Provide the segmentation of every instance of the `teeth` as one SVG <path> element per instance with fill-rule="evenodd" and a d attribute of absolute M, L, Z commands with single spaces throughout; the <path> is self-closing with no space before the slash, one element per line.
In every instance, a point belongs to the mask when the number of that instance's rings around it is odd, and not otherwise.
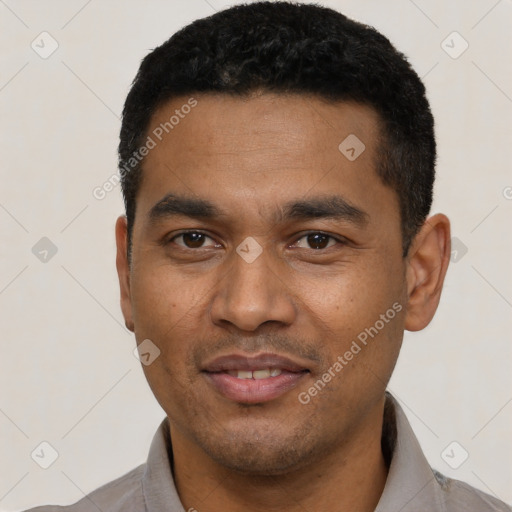
<path fill-rule="evenodd" d="M 253 375 L 251 371 L 249 371 L 240 370 L 236 372 L 237 374 L 237 378 L 242 379 L 250 379 L 254 376 Z"/>
<path fill-rule="evenodd" d="M 263 370 L 253 371 L 253 378 L 256 379 L 262 379 L 270 377 L 270 371 L 269 369 L 265 369 Z"/>
<path fill-rule="evenodd" d="M 231 376 L 241 379 L 255 379 L 255 380 L 268 378 L 271 377 L 275 377 L 281 375 L 282 371 L 281 369 L 275 368 L 271 369 L 267 368 L 267 369 L 253 371 L 239 370 L 231 370 L 226 372 Z"/>

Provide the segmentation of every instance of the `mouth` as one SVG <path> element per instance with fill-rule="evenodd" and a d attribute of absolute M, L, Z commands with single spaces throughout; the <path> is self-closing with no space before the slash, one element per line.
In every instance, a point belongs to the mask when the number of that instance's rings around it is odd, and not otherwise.
<path fill-rule="evenodd" d="M 262 354 L 255 356 L 249 356 L 237 354 L 232 354 L 217 358 L 205 366 L 202 373 L 213 388 L 224 397 L 234 402 L 246 404 L 254 404 L 268 402 L 281 396 L 298 385 L 310 371 L 307 367 L 287 357 L 274 354 Z"/>

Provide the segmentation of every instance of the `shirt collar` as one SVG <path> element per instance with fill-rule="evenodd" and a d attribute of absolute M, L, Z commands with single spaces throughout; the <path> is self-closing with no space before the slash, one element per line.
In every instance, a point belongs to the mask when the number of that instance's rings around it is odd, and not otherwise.
<path fill-rule="evenodd" d="M 167 416 L 160 425 L 152 441 L 145 470 L 142 479 L 142 488 L 147 512 L 185 512 L 181 503 L 175 486 L 171 468 L 172 452 L 168 419 Z"/>
<path fill-rule="evenodd" d="M 441 486 L 424 455 L 404 412 L 394 397 L 386 392 L 386 402 L 382 442 L 391 447 L 392 457 L 384 489 L 375 512 L 387 512 L 391 510 L 403 512 L 420 510 L 427 512 L 432 510 L 441 511 L 445 509 L 440 496 Z"/>

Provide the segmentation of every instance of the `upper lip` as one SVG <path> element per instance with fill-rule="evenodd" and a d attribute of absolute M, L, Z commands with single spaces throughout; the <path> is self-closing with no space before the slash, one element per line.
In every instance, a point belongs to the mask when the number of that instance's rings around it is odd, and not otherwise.
<path fill-rule="evenodd" d="M 231 354 L 217 357 L 209 362 L 204 366 L 203 371 L 210 372 L 217 372 L 238 370 L 253 371 L 267 369 L 279 369 L 291 372 L 301 372 L 309 369 L 305 366 L 292 360 L 291 358 L 273 353 L 263 353 L 255 355 Z"/>

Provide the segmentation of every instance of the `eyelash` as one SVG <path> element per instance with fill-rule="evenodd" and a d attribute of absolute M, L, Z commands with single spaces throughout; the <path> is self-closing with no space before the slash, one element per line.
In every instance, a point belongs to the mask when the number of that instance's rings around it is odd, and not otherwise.
<path fill-rule="evenodd" d="M 321 231 L 308 231 L 310 232 L 303 233 L 300 237 L 296 239 L 293 245 L 297 244 L 302 239 L 311 235 L 321 235 L 327 237 L 329 241 L 333 240 L 341 245 L 347 245 L 347 240 L 342 237 L 336 237 L 328 233 Z M 167 245 L 173 242 L 178 238 L 184 235 L 194 233 L 202 235 L 213 240 L 213 238 L 206 233 L 200 230 L 187 230 L 189 231 L 184 231 L 175 235 L 168 240 L 164 241 L 164 245 Z M 186 250 L 192 250 L 203 249 L 206 247 L 202 246 L 196 249 L 185 246 L 186 245 L 176 244 L 180 247 Z M 313 251 L 318 252 L 325 250 L 333 246 L 329 246 L 321 249 L 318 249 L 308 248 Z"/>

